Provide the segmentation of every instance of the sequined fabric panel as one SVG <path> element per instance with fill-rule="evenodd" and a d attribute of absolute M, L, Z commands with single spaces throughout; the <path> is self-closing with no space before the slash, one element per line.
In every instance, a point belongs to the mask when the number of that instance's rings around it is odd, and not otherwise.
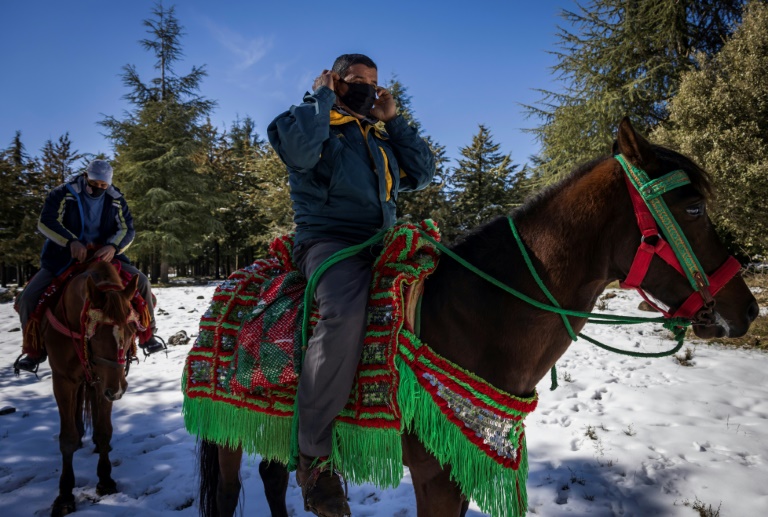
<path fill-rule="evenodd" d="M 444 400 L 456 418 L 463 422 L 464 426 L 472 430 L 477 438 L 481 438 L 486 445 L 499 456 L 513 460 L 517 459 L 519 439 L 523 431 L 523 425 L 522 420 L 506 419 L 486 409 L 473 405 L 471 400 L 452 391 L 437 379 L 434 375 L 427 373 L 421 375 L 433 386 L 437 388 L 437 396 Z"/>

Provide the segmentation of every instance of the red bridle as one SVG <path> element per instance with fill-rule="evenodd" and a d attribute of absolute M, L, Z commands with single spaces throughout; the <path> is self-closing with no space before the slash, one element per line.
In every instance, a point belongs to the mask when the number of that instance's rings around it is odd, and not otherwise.
<path fill-rule="evenodd" d="M 686 275 L 675 252 L 664 238 L 644 199 L 626 175 L 624 175 L 641 234 L 641 241 L 626 279 L 620 283 L 621 287 L 634 289 L 653 307 L 667 317 L 678 317 L 702 323 L 714 323 L 714 296 L 741 270 L 741 264 L 731 255 L 712 275 L 707 274 L 708 285 L 700 276 L 696 278 L 698 289 L 692 293 L 684 303 L 680 305 L 674 313 L 662 309 L 648 297 L 641 285 L 647 274 L 653 256 L 657 255 L 682 275 Z M 655 242 L 649 243 L 649 239 Z"/>

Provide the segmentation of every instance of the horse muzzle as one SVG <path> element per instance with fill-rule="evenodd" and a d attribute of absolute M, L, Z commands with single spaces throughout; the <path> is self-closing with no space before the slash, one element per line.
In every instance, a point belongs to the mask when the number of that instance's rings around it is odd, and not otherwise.
<path fill-rule="evenodd" d="M 111 402 L 121 399 L 124 392 L 122 388 L 115 390 L 108 388 L 104 390 L 104 397 Z"/>
<path fill-rule="evenodd" d="M 754 298 L 748 305 L 744 314 L 736 318 L 727 318 L 717 310 L 703 311 L 697 314 L 692 326 L 695 335 L 700 338 L 704 339 L 717 338 L 737 338 L 745 335 L 753 322 L 759 314 L 759 306 Z"/>

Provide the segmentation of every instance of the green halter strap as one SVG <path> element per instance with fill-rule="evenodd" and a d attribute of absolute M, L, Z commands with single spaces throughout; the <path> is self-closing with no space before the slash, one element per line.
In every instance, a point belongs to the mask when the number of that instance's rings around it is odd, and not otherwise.
<path fill-rule="evenodd" d="M 709 285 L 706 273 L 693 252 L 689 243 L 662 197 L 662 195 L 676 188 L 689 184 L 690 180 L 687 174 L 682 170 L 675 170 L 659 178 L 651 180 L 646 172 L 630 163 L 622 154 L 615 156 L 626 174 L 626 177 L 634 187 L 660 228 L 678 259 L 689 282 L 694 290 L 701 291 Z M 637 203 L 633 200 L 637 212 Z M 630 194 L 634 193 L 631 188 Z"/>

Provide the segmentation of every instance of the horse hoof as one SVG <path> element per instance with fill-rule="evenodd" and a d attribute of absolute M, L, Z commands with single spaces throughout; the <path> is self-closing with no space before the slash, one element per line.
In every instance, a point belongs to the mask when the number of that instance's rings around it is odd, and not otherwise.
<path fill-rule="evenodd" d="M 102 496 L 114 494 L 118 492 L 116 484 L 113 480 L 109 480 L 108 482 L 104 483 L 100 482 L 97 484 L 96 491 L 99 496 Z"/>
<path fill-rule="evenodd" d="M 66 497 L 58 496 L 55 501 L 52 508 L 51 517 L 61 517 L 69 514 L 75 512 L 76 508 L 75 500 L 73 495 L 70 495 Z"/>

